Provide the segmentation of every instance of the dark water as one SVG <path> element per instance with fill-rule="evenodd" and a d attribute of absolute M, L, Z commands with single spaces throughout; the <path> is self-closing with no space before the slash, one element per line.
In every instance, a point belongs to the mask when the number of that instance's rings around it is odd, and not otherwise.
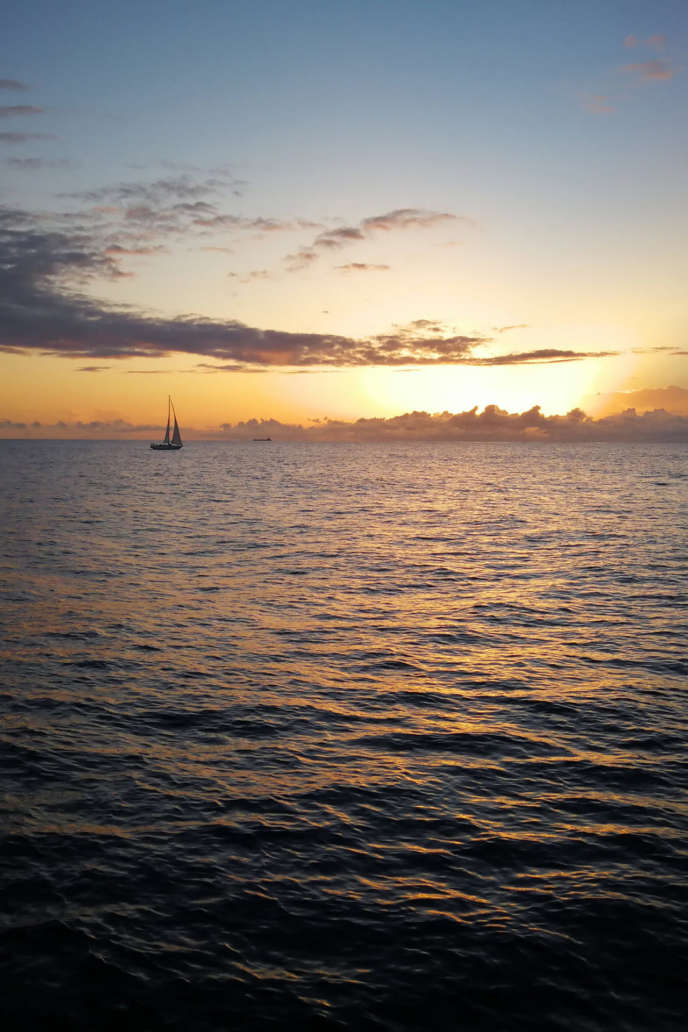
<path fill-rule="evenodd" d="M 2 442 L 1 674 L 1 1020 L 6 1029 L 283 1029 L 684 1030 L 688 1011 L 688 618 L 688 456 L 677 446 L 195 444 L 176 456 L 131 443 Z"/>

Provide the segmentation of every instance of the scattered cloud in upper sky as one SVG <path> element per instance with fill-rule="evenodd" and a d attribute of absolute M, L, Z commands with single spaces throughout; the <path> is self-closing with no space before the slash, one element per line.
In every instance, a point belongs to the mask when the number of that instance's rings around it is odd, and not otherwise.
<path fill-rule="evenodd" d="M 612 113 L 615 109 L 613 105 L 609 103 L 609 96 L 601 94 L 592 94 L 584 99 L 583 106 L 586 110 L 593 114 L 607 114 Z"/>
<path fill-rule="evenodd" d="M 642 80 L 667 80 L 673 78 L 675 71 L 668 59 L 653 59 L 643 62 L 630 63 L 624 66 L 624 69 L 632 73 Z"/>
<path fill-rule="evenodd" d="M 4 78 L 0 78 L 0 90 L 25 91 L 29 89 L 29 86 L 25 83 L 16 79 Z"/>
<path fill-rule="evenodd" d="M 175 176 L 164 177 L 153 180 L 141 180 L 108 185 L 94 189 L 62 194 L 61 196 L 96 204 L 106 201 L 127 204 L 135 203 L 162 206 L 171 200 L 182 201 L 193 201 L 215 193 L 232 182 L 232 177 L 227 174 L 220 176 L 195 177 L 189 173 L 182 173 Z"/>
<path fill-rule="evenodd" d="M 634 48 L 644 44 L 654 49 L 659 51 L 663 50 L 666 42 L 666 38 L 664 34 L 656 33 L 643 40 L 634 34 L 630 34 L 625 37 L 624 42 L 625 47 L 630 48 Z"/>
<path fill-rule="evenodd" d="M 0 134 L 0 143 L 20 144 L 35 140 L 46 140 L 55 138 L 52 134 L 37 132 L 2 131 Z"/>
<path fill-rule="evenodd" d="M 622 65 L 620 69 L 630 79 L 638 83 L 647 83 L 671 80 L 679 70 L 670 57 L 649 57 L 645 60 L 638 60 Z M 589 92 L 581 100 L 582 108 L 592 114 L 601 115 L 614 113 L 625 98 L 623 88 L 611 86 L 612 92 Z M 664 52 L 666 44 L 666 38 L 664 34 L 656 33 L 645 38 L 632 34 L 627 35 L 623 41 L 624 48 L 648 52 L 653 50 L 657 55 Z"/>
<path fill-rule="evenodd" d="M 0 118 L 16 117 L 40 114 L 45 113 L 43 108 L 31 105 L 0 105 Z"/>
<path fill-rule="evenodd" d="M 412 208 L 401 208 L 377 215 L 364 218 L 357 225 L 339 226 L 322 230 L 309 245 L 285 256 L 284 263 L 288 271 L 299 271 L 316 261 L 323 253 L 366 241 L 379 233 L 432 228 L 444 224 L 474 226 L 474 220 L 448 212 L 442 212 Z M 345 266 L 336 266 L 340 269 Z"/>
<path fill-rule="evenodd" d="M 70 164 L 69 160 L 56 158 L 22 157 L 10 157 L 5 160 L 8 166 L 24 170 L 56 169 L 61 168 L 68 168 Z"/>

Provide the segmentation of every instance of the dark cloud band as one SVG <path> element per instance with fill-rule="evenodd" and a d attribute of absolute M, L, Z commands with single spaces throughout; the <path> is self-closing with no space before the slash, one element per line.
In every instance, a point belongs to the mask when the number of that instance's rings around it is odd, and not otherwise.
<path fill-rule="evenodd" d="M 161 245 L 111 242 L 87 225 L 48 229 L 30 213 L 0 208 L 0 350 L 39 350 L 72 358 L 91 359 L 157 358 L 177 352 L 208 358 L 216 371 L 284 367 L 422 366 L 444 364 L 462 364 L 487 366 L 577 361 L 587 357 L 600 357 L 608 352 L 585 353 L 548 349 L 493 356 L 474 353 L 491 341 L 487 336 L 442 333 L 442 328 L 426 318 L 388 333 L 361 340 L 335 334 L 301 333 L 250 327 L 236 320 L 219 321 L 196 316 L 162 318 L 124 307 L 108 307 L 78 289 L 93 276 L 116 278 L 125 275 L 118 263 L 123 256 L 154 255 Z"/>

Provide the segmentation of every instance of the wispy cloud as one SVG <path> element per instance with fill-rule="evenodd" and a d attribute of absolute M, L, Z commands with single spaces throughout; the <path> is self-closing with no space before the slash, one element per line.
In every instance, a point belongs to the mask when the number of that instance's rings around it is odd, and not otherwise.
<path fill-rule="evenodd" d="M 641 80 L 646 81 L 671 79 L 674 75 L 676 70 L 673 68 L 669 59 L 652 59 L 647 61 L 631 63 L 624 66 L 624 70 L 629 72 Z"/>
<path fill-rule="evenodd" d="M 0 90 L 21 91 L 27 91 L 29 88 L 28 84 L 18 80 L 7 78 L 2 78 L 0 81 Z"/>
<path fill-rule="evenodd" d="M 110 215 L 109 230 L 114 240 L 126 247 L 134 234 L 152 241 L 170 237 L 221 238 L 216 245 L 209 243 L 202 248 L 230 253 L 232 249 L 219 242 L 229 234 L 255 234 L 259 236 L 278 233 L 294 233 L 322 229 L 322 224 L 309 219 L 296 218 L 282 219 L 263 215 L 247 216 L 226 211 L 223 206 L 227 193 L 235 193 L 234 187 L 237 182 L 229 172 L 218 170 L 214 174 L 202 176 L 187 171 L 160 178 L 115 183 L 91 190 L 59 194 L 63 198 L 89 205 L 88 213 L 81 212 L 81 217 Z"/>
<path fill-rule="evenodd" d="M 631 34 L 626 36 L 624 40 L 624 46 L 627 48 L 635 48 L 644 44 L 653 49 L 660 51 L 664 49 L 666 41 L 665 35 L 658 33 L 650 36 L 645 40 L 641 40 L 637 35 Z"/>
<path fill-rule="evenodd" d="M 614 351 L 582 352 L 552 348 L 547 349 L 537 349 L 530 351 L 483 357 L 472 357 L 469 361 L 472 365 L 495 366 L 532 364 L 547 364 L 577 361 L 589 358 L 601 358 L 610 357 L 618 353 Z"/>
<path fill-rule="evenodd" d="M 184 173 L 174 176 L 164 177 L 153 180 L 121 182 L 90 190 L 62 194 L 59 196 L 96 204 L 104 201 L 122 204 L 140 203 L 155 205 L 177 201 L 193 201 L 215 193 L 230 182 L 230 177 L 210 176 L 200 179 L 188 173 Z"/>
<path fill-rule="evenodd" d="M 649 51 L 657 55 L 664 53 L 666 38 L 662 33 L 656 33 L 645 38 L 632 34 L 627 35 L 623 41 L 624 48 L 639 51 L 638 57 L 643 56 L 642 51 L 649 57 L 645 60 L 637 60 L 617 67 L 616 71 L 624 74 L 626 80 L 641 84 L 670 80 L 680 71 L 680 67 L 674 64 L 669 57 L 647 55 Z M 618 86 L 612 89 L 612 96 L 606 93 L 589 93 L 581 98 L 581 108 L 592 115 L 606 115 L 614 113 L 627 97 L 627 89 Z"/>
<path fill-rule="evenodd" d="M 373 264 L 358 262 L 353 262 L 343 265 L 335 266 L 335 269 L 345 272 L 386 271 L 390 270 L 390 266 L 385 264 Z"/>
<path fill-rule="evenodd" d="M 10 157 L 5 160 L 8 166 L 25 170 L 33 170 L 50 169 L 67 168 L 71 164 L 65 159 L 49 159 L 34 157 Z"/>
<path fill-rule="evenodd" d="M 583 100 L 583 107 L 589 112 L 593 114 L 607 114 L 612 113 L 616 108 L 611 104 L 607 95 L 599 94 L 591 94 Z"/>
<path fill-rule="evenodd" d="M 0 118 L 17 117 L 22 116 L 35 115 L 45 113 L 43 108 L 31 105 L 0 105 Z"/>
<path fill-rule="evenodd" d="M 104 254 L 108 256 L 118 257 L 129 256 L 150 256 L 166 252 L 167 248 L 162 245 L 151 246 L 127 247 L 117 244 L 112 244 L 104 249 Z"/>
<path fill-rule="evenodd" d="M 56 139 L 52 134 L 42 133 L 21 132 L 9 131 L 2 131 L 0 134 L 0 143 L 19 144 L 34 140 L 45 139 Z"/>
<path fill-rule="evenodd" d="M 446 212 L 439 212 L 413 208 L 404 208 L 377 215 L 364 218 L 356 225 L 343 226 L 326 229 L 318 234 L 309 245 L 285 256 L 284 263 L 289 271 L 298 271 L 313 263 L 324 253 L 371 239 L 378 233 L 419 229 L 427 229 L 443 224 L 474 226 L 474 222 L 470 218 Z"/>
<path fill-rule="evenodd" d="M 464 216 L 458 216 L 451 213 L 430 211 L 412 208 L 395 209 L 388 213 L 363 219 L 361 226 L 366 233 L 377 230 L 387 231 L 414 228 L 426 228 L 443 223 L 454 223 L 461 222 L 472 226 L 474 221 Z"/>
<path fill-rule="evenodd" d="M 507 325 L 501 326 L 496 326 L 492 328 L 494 332 L 500 333 L 500 334 L 516 330 L 529 328 L 529 324 L 511 324 Z"/>

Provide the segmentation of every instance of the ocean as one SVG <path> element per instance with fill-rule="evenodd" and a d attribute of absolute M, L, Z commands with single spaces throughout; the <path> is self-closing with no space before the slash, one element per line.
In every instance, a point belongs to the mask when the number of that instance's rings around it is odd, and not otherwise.
<path fill-rule="evenodd" d="M 144 442 L 0 441 L 1 508 L 0 781 L 0 1021 L 4 1030 L 407 1030 L 438 1029 L 519 1032 L 672 1032 L 688 1026 L 688 453 L 680 444 L 442 444 L 189 443 L 179 454 L 155 453 Z"/>

